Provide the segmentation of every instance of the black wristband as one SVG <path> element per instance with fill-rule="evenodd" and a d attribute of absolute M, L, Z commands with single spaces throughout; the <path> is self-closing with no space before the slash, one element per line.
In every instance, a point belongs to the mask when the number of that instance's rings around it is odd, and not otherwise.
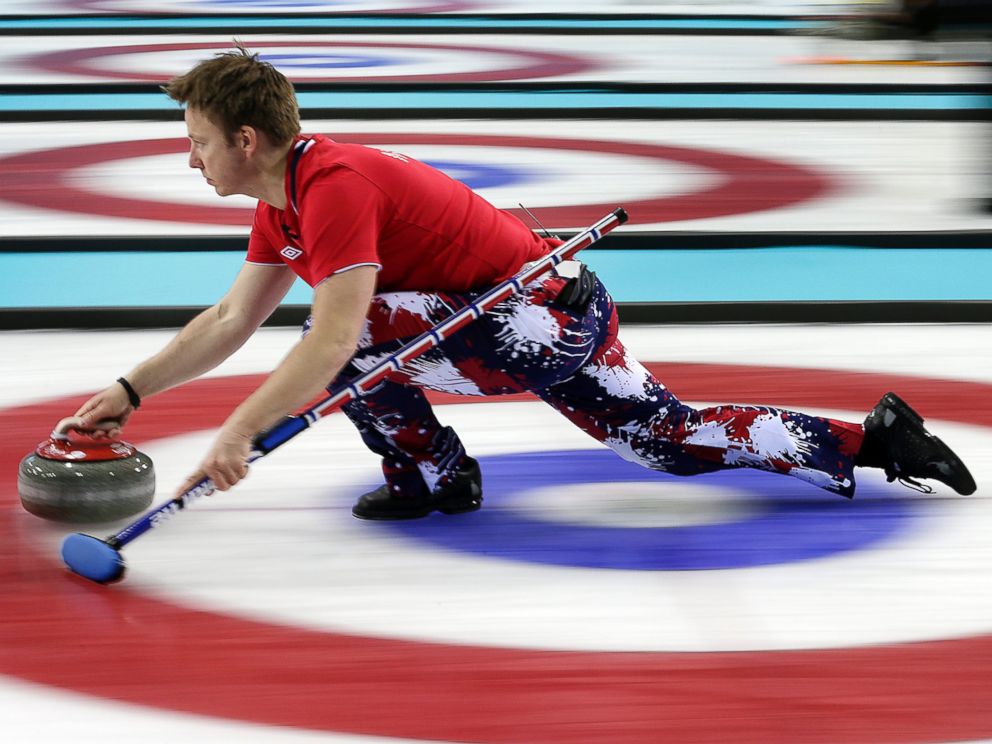
<path fill-rule="evenodd" d="M 128 396 L 130 404 L 134 409 L 138 409 L 141 403 L 141 399 L 129 382 L 125 378 L 121 377 L 115 380 L 123 386 Z"/>

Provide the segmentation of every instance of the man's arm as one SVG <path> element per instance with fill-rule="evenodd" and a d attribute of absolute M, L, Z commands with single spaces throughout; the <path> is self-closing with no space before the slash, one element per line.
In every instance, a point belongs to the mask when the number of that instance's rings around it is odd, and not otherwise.
<path fill-rule="evenodd" d="M 127 373 L 124 377 L 142 399 L 168 389 L 211 370 L 236 352 L 278 305 L 293 283 L 295 276 L 287 267 L 244 264 L 228 292 L 218 303 L 199 314 L 176 335 L 162 350 Z M 127 392 L 121 384 L 115 383 L 86 402 L 75 414 L 81 421 L 81 428 L 95 427 L 97 421 L 107 419 L 118 421 L 122 427 L 132 411 Z M 119 427 L 108 432 L 109 437 L 119 434 Z"/>
<path fill-rule="evenodd" d="M 221 429 L 212 448 L 197 470 L 176 493 L 182 493 L 204 477 L 209 476 L 219 490 L 227 490 L 247 474 L 247 461 L 252 441 L 256 435 L 314 398 L 334 379 L 354 354 L 375 288 L 377 268 L 369 266 L 360 266 L 328 278 L 315 289 L 312 309 L 313 319 L 311 330 L 290 352 L 262 385 L 234 410 Z"/>

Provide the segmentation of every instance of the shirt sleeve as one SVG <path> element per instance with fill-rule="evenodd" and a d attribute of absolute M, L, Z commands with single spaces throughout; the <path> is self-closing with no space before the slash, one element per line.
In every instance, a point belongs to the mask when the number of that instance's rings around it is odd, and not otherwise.
<path fill-rule="evenodd" d="M 381 268 L 378 246 L 379 237 L 389 211 L 389 200 L 377 186 L 360 174 L 347 168 L 339 168 L 308 185 L 301 201 L 301 232 L 310 251 L 310 269 L 314 285 L 333 275 L 357 266 L 370 265 Z"/>
<path fill-rule="evenodd" d="M 269 265 L 281 265 L 285 264 L 278 252 L 281 248 L 273 245 L 263 227 L 264 218 L 261 214 L 261 202 L 255 210 L 246 258 L 246 262 L 254 264 Z"/>

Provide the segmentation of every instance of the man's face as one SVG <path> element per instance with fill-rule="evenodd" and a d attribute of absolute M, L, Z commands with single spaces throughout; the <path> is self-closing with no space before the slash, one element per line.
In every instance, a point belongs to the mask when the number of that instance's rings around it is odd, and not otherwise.
<path fill-rule="evenodd" d="M 189 167 L 200 170 L 209 185 L 213 186 L 217 194 L 221 196 L 244 193 L 243 189 L 246 172 L 244 152 L 235 144 L 230 143 L 226 134 L 213 124 L 206 115 L 195 109 L 187 107 L 185 117 L 190 144 Z"/>

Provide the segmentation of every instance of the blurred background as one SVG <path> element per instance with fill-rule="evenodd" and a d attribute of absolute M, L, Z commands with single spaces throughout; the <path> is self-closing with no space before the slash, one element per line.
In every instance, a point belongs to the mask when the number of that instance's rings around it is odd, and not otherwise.
<path fill-rule="evenodd" d="M 109 726 L 149 741 L 326 742 L 992 742 L 992 594 L 987 587 L 992 369 L 992 4 L 987 0 L 904 0 L 855 2 L 595 0 L 2 0 L 0 11 L 0 419 L 8 436 L 1 446 L 0 734 L 7 741 L 103 741 Z M 487 502 L 481 513 L 394 526 L 352 521 L 349 503 L 378 479 L 376 461 L 336 416 L 256 467 L 248 481 L 129 549 L 129 580 L 112 588 L 84 585 L 62 573 L 56 551 L 65 529 L 22 512 L 13 470 L 59 418 L 163 344 L 180 325 L 218 298 L 243 261 L 253 204 L 246 197 L 219 199 L 188 166 L 182 112 L 158 87 L 238 39 L 288 75 L 297 87 L 305 131 L 411 154 L 462 180 L 497 205 L 565 236 L 622 204 L 632 221 L 582 254 L 619 302 L 625 343 L 684 400 L 786 405 L 859 421 L 884 391 L 897 389 L 967 461 L 980 486 L 975 497 L 919 496 L 866 473 L 857 500 L 845 504 L 793 480 L 747 472 L 684 480 L 631 469 L 532 399 L 435 401 L 484 464 Z M 150 401 L 125 435 L 154 458 L 163 500 L 197 461 L 212 431 L 292 345 L 310 300 L 300 283 L 262 331 L 210 377 Z"/>

